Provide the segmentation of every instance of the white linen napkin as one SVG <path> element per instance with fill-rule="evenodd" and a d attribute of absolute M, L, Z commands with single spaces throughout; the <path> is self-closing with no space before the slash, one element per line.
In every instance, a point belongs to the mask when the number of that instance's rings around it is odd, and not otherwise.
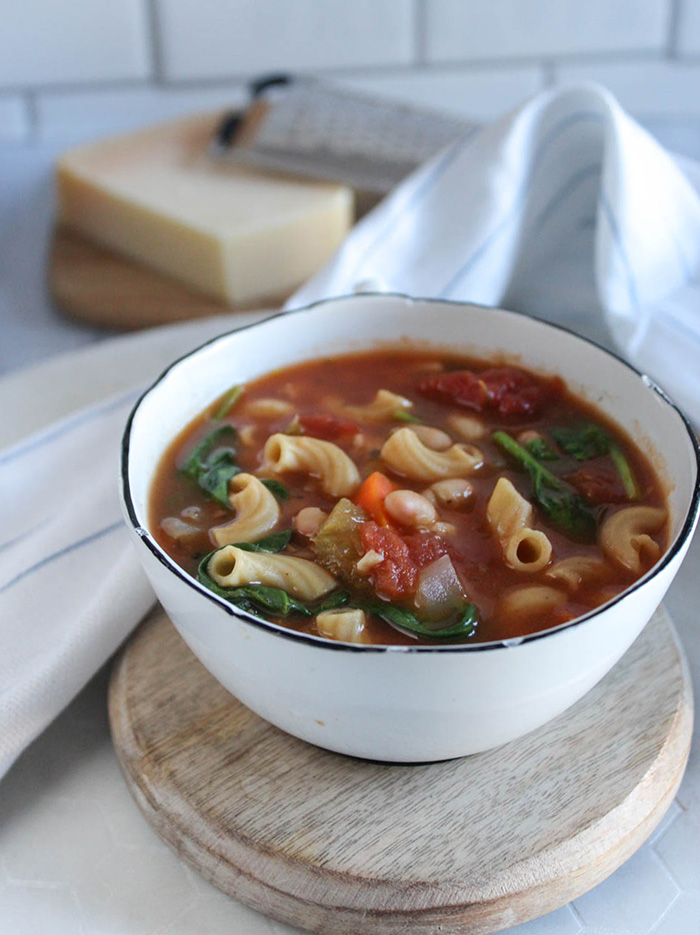
<path fill-rule="evenodd" d="M 336 255 L 287 304 L 287 309 L 346 292 L 358 282 L 378 283 L 388 291 L 503 306 L 568 325 L 579 332 L 613 346 L 654 378 L 700 421 L 700 281 L 700 163 L 672 157 L 601 88 L 593 85 L 543 93 L 495 124 L 471 132 L 411 176 L 353 229 Z"/>
<path fill-rule="evenodd" d="M 618 347 L 634 364 L 647 371 L 700 421 L 700 283 L 700 164 L 671 157 L 599 87 L 544 92 L 498 123 L 472 132 L 410 177 L 354 228 L 335 257 L 292 298 L 286 308 L 350 291 L 361 281 L 377 280 L 388 290 L 510 307 L 565 324 Z M 64 706 L 144 615 L 154 598 L 121 526 L 116 484 L 118 443 L 127 414 L 137 395 L 137 390 L 78 414 L 0 454 L 0 639 L 0 775 Z"/>
<path fill-rule="evenodd" d="M 98 669 L 152 605 L 154 596 L 126 534 L 117 496 L 117 465 L 121 432 L 139 391 L 131 391 L 62 421 L 0 454 L 0 514 L 3 519 L 0 549 L 0 777 L 29 742 L 42 731 Z"/>

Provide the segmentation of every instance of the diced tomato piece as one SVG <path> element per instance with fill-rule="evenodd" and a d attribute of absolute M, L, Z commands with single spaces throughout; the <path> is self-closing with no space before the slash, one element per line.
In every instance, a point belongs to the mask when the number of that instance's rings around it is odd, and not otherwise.
<path fill-rule="evenodd" d="M 360 536 L 365 551 L 374 550 L 384 556 L 383 561 L 376 565 L 372 571 L 377 591 L 390 599 L 400 598 L 412 594 L 416 589 L 419 571 L 434 560 L 448 551 L 446 543 L 440 537 L 427 533 L 416 533 L 402 537 L 393 529 L 379 527 L 375 522 L 369 521 L 360 526 Z"/>
<path fill-rule="evenodd" d="M 414 533 L 403 537 L 409 551 L 410 556 L 419 569 L 421 569 L 448 552 L 448 548 L 447 544 L 441 537 L 428 533 Z"/>
<path fill-rule="evenodd" d="M 480 412 L 490 409 L 496 410 L 502 416 L 530 417 L 537 414 L 545 402 L 562 387 L 561 380 L 538 381 L 522 370 L 510 367 L 488 369 L 478 373 L 466 370 L 436 374 L 425 378 L 418 386 L 418 390 L 422 395 L 440 402 L 454 404 Z"/>
<path fill-rule="evenodd" d="M 485 383 L 472 371 L 464 370 L 445 373 L 435 374 L 425 378 L 418 384 L 418 391 L 423 395 L 441 402 L 447 402 L 452 403 L 481 412 L 487 407 L 488 401 L 487 389 Z"/>
<path fill-rule="evenodd" d="M 297 418 L 303 433 L 324 440 L 331 440 L 356 435 L 359 431 L 359 425 L 353 421 L 340 418 L 330 414 L 321 413 L 313 415 L 301 415 Z"/>
<path fill-rule="evenodd" d="M 625 502 L 628 498 L 618 471 L 613 466 L 603 463 L 598 465 L 582 467 L 575 472 L 564 477 L 564 479 L 578 490 L 587 501 L 596 504 Z"/>
<path fill-rule="evenodd" d="M 408 547 L 400 535 L 390 528 L 379 527 L 375 522 L 369 521 L 360 526 L 360 536 L 365 551 L 374 550 L 384 556 L 383 560 L 372 569 L 377 591 L 390 599 L 402 597 L 415 591 L 418 569 L 411 557 Z"/>

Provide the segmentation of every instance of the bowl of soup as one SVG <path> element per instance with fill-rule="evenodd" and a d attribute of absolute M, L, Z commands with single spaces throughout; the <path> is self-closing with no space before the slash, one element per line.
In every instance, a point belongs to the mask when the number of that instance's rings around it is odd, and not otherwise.
<path fill-rule="evenodd" d="M 220 683 L 259 715 L 297 737 L 334 751 L 388 762 L 424 762 L 471 754 L 501 745 L 546 723 L 578 700 L 610 670 L 647 623 L 679 568 L 698 518 L 698 445 L 686 419 L 651 380 L 597 345 L 544 322 L 505 310 L 386 294 L 366 294 L 328 300 L 216 338 L 176 362 L 144 393 L 131 414 L 123 440 L 122 503 L 138 554 L 159 599 L 187 644 Z"/>

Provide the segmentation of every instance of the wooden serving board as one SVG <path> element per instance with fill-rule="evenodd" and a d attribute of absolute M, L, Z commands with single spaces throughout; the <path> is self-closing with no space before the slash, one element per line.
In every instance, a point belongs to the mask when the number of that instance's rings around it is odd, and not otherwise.
<path fill-rule="evenodd" d="M 93 325 L 123 329 L 136 329 L 262 307 L 277 308 L 288 296 L 273 296 L 248 306 L 232 307 L 226 303 L 206 296 L 173 279 L 92 243 L 73 231 L 60 227 L 54 231 L 49 260 L 49 289 L 53 300 L 60 310 L 69 316 Z"/>
<path fill-rule="evenodd" d="M 140 808 L 157 833 L 206 878 L 238 900 L 289 924 L 329 935 L 490 933 L 536 917 L 572 900 L 605 878 L 639 847 L 663 816 L 678 788 L 688 756 L 692 726 L 692 697 L 687 669 L 665 613 L 661 610 L 611 673 L 578 704 L 550 724 L 503 748 L 463 759 L 425 765 L 389 765 L 352 759 L 308 745 L 267 724 L 226 692 L 193 656 L 162 611 L 154 612 L 125 649 L 113 672 L 109 701 L 113 740 L 128 784 Z"/>

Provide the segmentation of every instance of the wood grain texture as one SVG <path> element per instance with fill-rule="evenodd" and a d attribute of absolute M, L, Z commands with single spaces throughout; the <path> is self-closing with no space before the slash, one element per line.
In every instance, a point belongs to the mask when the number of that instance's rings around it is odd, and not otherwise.
<path fill-rule="evenodd" d="M 605 878 L 637 849 L 660 820 L 675 795 L 687 761 L 692 727 L 691 687 L 685 664 L 664 612 L 660 609 L 638 640 L 607 677 L 578 704 L 547 726 L 498 750 L 444 763 L 409 766 L 365 762 L 327 752 L 287 735 L 260 719 L 224 690 L 191 653 L 161 610 L 139 629 L 114 668 L 109 701 L 113 739 L 129 788 L 152 827 L 186 860 L 223 891 L 266 914 L 305 929 L 335 935 L 411 933 L 483 935 L 537 917 L 573 899 Z"/>
<path fill-rule="evenodd" d="M 59 227 L 54 231 L 49 264 L 49 288 L 53 300 L 63 313 L 94 325 L 127 329 L 135 329 L 262 307 L 278 308 L 288 296 L 271 296 L 252 305 L 234 307 L 200 293 L 173 279 L 90 242 L 74 231 Z"/>

